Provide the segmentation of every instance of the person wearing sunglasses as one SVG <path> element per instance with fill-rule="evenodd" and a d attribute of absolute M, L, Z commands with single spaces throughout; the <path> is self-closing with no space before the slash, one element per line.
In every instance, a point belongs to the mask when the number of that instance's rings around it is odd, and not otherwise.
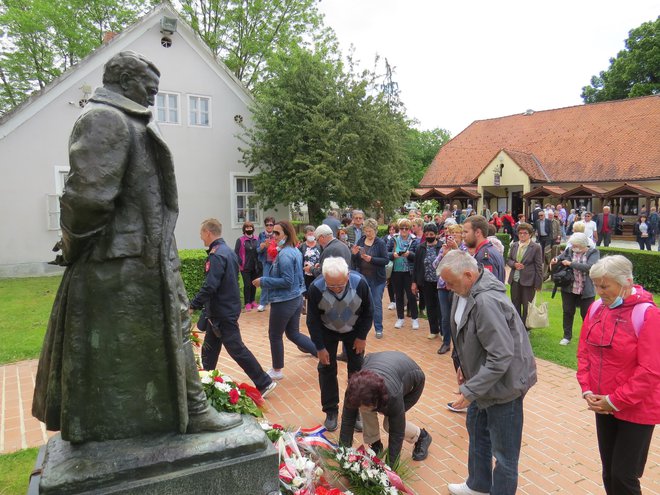
<path fill-rule="evenodd" d="M 596 428 L 605 490 L 608 495 L 641 495 L 640 480 L 646 463 L 655 425 L 660 422 L 660 311 L 653 301 L 652 295 L 633 282 L 633 266 L 630 260 L 620 255 L 606 256 L 591 267 L 589 275 L 600 298 L 592 304 L 582 326 L 577 355 L 578 361 L 577 379 L 588 408 L 595 413 Z"/>
<path fill-rule="evenodd" d="M 276 245 L 274 258 L 268 274 L 253 281 L 254 286 L 268 290 L 268 301 L 271 305 L 268 334 L 271 348 L 272 366 L 268 373 L 275 381 L 284 378 L 282 370 L 284 366 L 284 352 L 283 335 L 286 334 L 287 338 L 301 350 L 315 356 L 317 355 L 316 348 L 311 339 L 299 331 L 303 299 L 302 295 L 305 291 L 302 254 L 296 246 L 298 242 L 295 230 L 291 223 L 287 221 L 279 221 L 273 226 L 272 235 Z"/>
<path fill-rule="evenodd" d="M 397 317 L 394 327 L 398 329 L 402 328 L 404 323 L 404 294 L 407 299 L 412 319 L 412 329 L 415 330 L 419 329 L 417 300 L 412 291 L 412 272 L 414 264 L 414 253 L 416 249 L 417 240 L 412 237 L 411 233 L 412 223 L 407 219 L 401 219 L 398 224 L 399 230 L 399 234 L 389 241 L 387 247 L 389 260 L 393 261 L 393 269 L 391 277 L 391 282 L 394 288 Z"/>
<path fill-rule="evenodd" d="M 270 271 L 273 259 L 268 253 L 268 249 L 271 244 L 275 242 L 273 232 L 275 221 L 274 217 L 265 217 L 264 222 L 265 230 L 259 234 L 257 249 L 258 259 L 263 268 L 262 275 L 267 275 Z M 268 304 L 268 294 L 266 289 L 262 288 L 260 296 L 259 304 L 256 311 L 263 312 Z"/>

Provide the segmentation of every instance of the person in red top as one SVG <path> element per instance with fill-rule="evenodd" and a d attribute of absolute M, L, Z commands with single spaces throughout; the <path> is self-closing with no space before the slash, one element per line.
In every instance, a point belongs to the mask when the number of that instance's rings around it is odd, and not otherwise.
<path fill-rule="evenodd" d="M 610 206 L 604 206 L 602 214 L 596 215 L 595 222 L 597 226 L 597 246 L 601 245 L 602 241 L 607 248 L 610 244 L 612 235 L 615 229 L 617 220 L 615 216 L 610 213 Z"/>
<path fill-rule="evenodd" d="M 625 256 L 616 255 L 603 258 L 593 265 L 589 274 L 601 299 L 593 302 L 582 325 L 578 353 L 578 365 L 577 378 L 589 409 L 596 413 L 596 427 L 603 472 L 604 487 L 608 495 L 642 494 L 639 480 L 643 473 L 655 425 L 660 422 L 660 311 L 655 305 L 651 294 L 638 285 L 633 285 L 632 264 Z"/>
<path fill-rule="evenodd" d="M 496 229 L 496 232 L 500 232 L 499 231 L 502 227 L 502 220 L 497 212 L 493 212 L 492 216 L 489 222 L 489 224 L 494 225 Z"/>

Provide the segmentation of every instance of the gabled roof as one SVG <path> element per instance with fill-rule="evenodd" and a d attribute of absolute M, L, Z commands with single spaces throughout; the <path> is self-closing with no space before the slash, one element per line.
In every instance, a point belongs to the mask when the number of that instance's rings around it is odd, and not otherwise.
<path fill-rule="evenodd" d="M 578 186 L 565 192 L 563 196 L 567 198 L 576 197 L 603 197 L 607 192 L 607 190 L 595 185 L 591 184 L 582 184 Z"/>
<path fill-rule="evenodd" d="M 660 191 L 656 191 L 650 188 L 641 185 L 624 183 L 623 185 L 612 190 L 607 192 L 605 195 L 606 197 L 629 196 L 634 197 L 645 196 L 649 197 L 660 196 Z"/>
<path fill-rule="evenodd" d="M 11 132 L 35 115 L 43 108 L 75 84 L 79 84 L 90 72 L 103 65 L 113 56 L 120 51 L 131 49 L 130 45 L 147 31 L 153 28 L 163 15 L 177 19 L 177 30 L 175 36 L 180 36 L 186 40 L 193 49 L 247 106 L 252 104 L 253 98 L 247 89 L 224 64 L 216 59 L 210 49 L 168 2 L 164 2 L 157 6 L 132 25 L 116 36 L 111 41 L 100 46 L 78 63 L 67 70 L 42 89 L 33 93 L 28 99 L 0 118 L 0 139 L 4 138 Z"/>
<path fill-rule="evenodd" d="M 472 184 L 500 149 L 504 150 L 536 182 L 562 182 L 578 180 L 586 182 L 638 180 L 660 177 L 660 95 L 599 103 L 521 114 L 474 122 L 440 149 L 420 183 L 420 187 L 453 186 Z"/>
<path fill-rule="evenodd" d="M 560 198 L 565 196 L 566 191 L 564 188 L 556 186 L 540 186 L 523 195 L 523 198 L 527 199 L 532 198 L 540 198 L 551 197 Z"/>

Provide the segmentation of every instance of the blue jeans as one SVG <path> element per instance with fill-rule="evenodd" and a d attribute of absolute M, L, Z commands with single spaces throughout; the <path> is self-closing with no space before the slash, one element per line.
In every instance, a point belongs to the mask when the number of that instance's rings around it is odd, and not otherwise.
<path fill-rule="evenodd" d="M 379 333 L 383 332 L 383 326 L 382 321 L 383 317 L 382 302 L 386 281 L 374 281 L 373 279 L 367 278 L 367 282 L 371 292 L 373 303 L 373 320 L 375 331 Z"/>
<path fill-rule="evenodd" d="M 284 352 L 283 335 L 285 334 L 290 341 L 313 356 L 317 355 L 316 348 L 309 336 L 300 333 L 299 328 L 300 316 L 302 308 L 302 294 L 291 300 L 282 302 L 272 303 L 269 318 L 269 338 L 271 350 L 272 364 L 273 369 L 280 369 L 284 367 Z"/>
<path fill-rule="evenodd" d="M 449 345 L 451 341 L 451 331 L 450 320 L 453 292 L 445 289 L 438 289 L 438 294 L 440 309 L 440 321 L 441 333 L 443 340 L 443 344 Z"/>
<path fill-rule="evenodd" d="M 468 477 L 466 483 L 470 489 L 495 495 L 515 495 L 517 489 L 518 475 L 518 464 L 521 446 L 523 419 L 523 405 L 522 396 L 507 403 L 494 405 L 484 409 L 479 409 L 475 402 L 471 403 L 467 413 L 466 424 L 469 436 Z M 492 466 L 492 456 L 497 460 L 493 470 Z"/>

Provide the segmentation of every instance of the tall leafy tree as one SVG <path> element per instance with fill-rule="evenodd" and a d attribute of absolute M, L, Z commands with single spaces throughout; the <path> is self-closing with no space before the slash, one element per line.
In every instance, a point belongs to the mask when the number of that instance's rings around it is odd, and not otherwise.
<path fill-rule="evenodd" d="M 132 23 L 158 0 L 121 0 L 3 0 L 0 4 L 0 115 L 22 102 L 31 92 L 42 88 L 61 73 L 79 61 L 102 43 L 104 31 L 119 32 Z"/>
<path fill-rule="evenodd" d="M 325 39 L 331 42 L 335 37 L 330 30 L 323 28 L 322 16 L 317 9 L 318 0 L 180 0 L 182 12 L 193 28 L 207 44 L 218 59 L 222 60 L 249 89 L 254 89 L 258 82 L 266 77 L 269 62 L 276 53 L 288 53 L 292 48 Z"/>
<path fill-rule="evenodd" d="M 629 32 L 629 36 L 625 43 L 625 49 L 619 52 L 616 58 L 610 58 L 610 67 L 605 71 L 601 71 L 598 76 L 593 76 L 590 85 L 583 87 L 581 96 L 585 103 L 590 103 L 651 95 L 660 94 L 660 16 L 654 21 L 647 22 Z"/>
<path fill-rule="evenodd" d="M 322 219 L 321 211 L 334 201 L 343 206 L 392 209 L 401 203 L 409 190 L 406 183 L 405 142 L 406 125 L 403 115 L 392 111 L 382 93 L 373 94 L 369 91 L 373 81 L 369 74 L 344 73 L 343 65 L 323 51 L 312 52 L 304 48 L 295 48 L 288 55 L 276 57 L 272 64 L 273 76 L 262 84 L 253 113 L 253 125 L 246 128 L 245 140 L 248 145 L 243 151 L 244 160 L 252 172 L 256 170 L 255 183 L 258 201 L 267 208 L 280 204 L 307 204 L 312 222 Z"/>
<path fill-rule="evenodd" d="M 409 185 L 414 188 L 418 186 L 427 169 L 442 146 L 452 138 L 448 130 L 437 128 L 430 130 L 419 130 L 411 126 L 408 131 L 407 138 L 407 148 L 406 146 L 409 169 Z"/>

